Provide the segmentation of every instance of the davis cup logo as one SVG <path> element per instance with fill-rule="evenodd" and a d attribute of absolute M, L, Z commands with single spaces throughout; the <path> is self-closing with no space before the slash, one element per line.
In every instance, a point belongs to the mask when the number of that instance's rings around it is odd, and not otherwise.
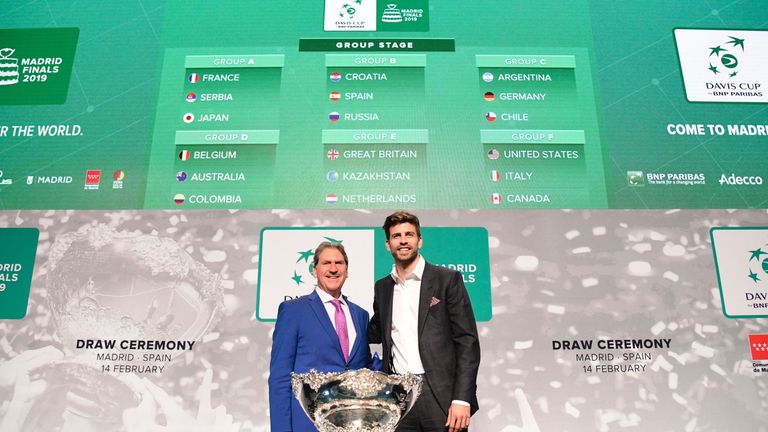
<path fill-rule="evenodd" d="M 755 284 L 768 281 L 768 244 L 754 250 L 749 250 L 748 270 L 748 278 Z"/>
<path fill-rule="evenodd" d="M 376 0 L 326 0 L 325 4 L 324 25 L 324 31 L 376 31 Z"/>
<path fill-rule="evenodd" d="M 692 102 L 768 102 L 768 73 L 768 58 L 765 54 L 768 50 L 768 31 L 748 30 L 696 29 L 676 29 L 674 33 L 687 99 Z"/>
<path fill-rule="evenodd" d="M 257 318 L 263 321 L 276 320 L 278 307 L 281 302 L 311 293 L 316 288 L 316 280 L 313 275 L 313 265 L 314 251 L 319 244 L 325 241 L 342 244 L 345 248 L 349 260 L 348 279 L 343 288 L 343 292 L 350 300 L 364 308 L 370 309 L 373 301 L 374 265 L 374 230 L 370 228 L 350 229 L 328 228 L 319 229 L 307 228 L 266 228 L 261 232 L 260 262 L 257 302 Z"/>
<path fill-rule="evenodd" d="M 339 17 L 347 19 L 353 19 L 357 11 L 355 5 L 361 5 L 363 0 L 354 0 L 353 4 L 345 3 L 339 7 Z"/>
<path fill-rule="evenodd" d="M 768 316 L 768 227 L 715 227 L 710 230 L 717 273 L 724 313 L 728 318 Z"/>
<path fill-rule="evenodd" d="M 709 48 L 709 71 L 716 75 L 721 74 L 725 74 L 731 78 L 735 77 L 738 73 L 738 69 L 739 61 L 737 55 L 743 53 L 745 48 L 745 39 L 741 39 L 730 35 L 730 40 L 722 44 Z"/>

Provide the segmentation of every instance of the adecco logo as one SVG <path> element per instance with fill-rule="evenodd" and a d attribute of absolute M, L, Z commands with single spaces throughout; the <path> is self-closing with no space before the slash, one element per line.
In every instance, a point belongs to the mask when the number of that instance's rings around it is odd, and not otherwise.
<path fill-rule="evenodd" d="M 763 185 L 763 178 L 760 176 L 738 176 L 732 173 L 730 175 L 722 174 L 722 175 L 719 181 L 720 185 Z"/>

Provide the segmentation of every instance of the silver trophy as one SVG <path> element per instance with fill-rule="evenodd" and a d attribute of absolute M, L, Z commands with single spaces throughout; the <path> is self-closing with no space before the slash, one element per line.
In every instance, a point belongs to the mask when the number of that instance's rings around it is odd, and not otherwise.
<path fill-rule="evenodd" d="M 365 369 L 333 373 L 323 373 L 312 370 L 307 373 L 291 373 L 293 393 L 306 413 L 320 432 L 393 432 L 400 421 L 413 406 L 421 391 L 421 377 L 412 374 L 400 375 L 390 375 Z"/>

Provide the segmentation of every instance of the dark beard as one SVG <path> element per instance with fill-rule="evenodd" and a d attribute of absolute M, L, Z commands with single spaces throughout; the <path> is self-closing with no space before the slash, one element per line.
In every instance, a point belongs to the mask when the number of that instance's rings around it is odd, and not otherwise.
<path fill-rule="evenodd" d="M 397 252 L 392 253 L 393 258 L 395 262 L 398 266 L 402 268 L 406 268 L 408 267 L 418 259 L 419 255 L 418 251 L 416 251 L 411 257 L 405 260 L 399 260 L 397 256 Z"/>

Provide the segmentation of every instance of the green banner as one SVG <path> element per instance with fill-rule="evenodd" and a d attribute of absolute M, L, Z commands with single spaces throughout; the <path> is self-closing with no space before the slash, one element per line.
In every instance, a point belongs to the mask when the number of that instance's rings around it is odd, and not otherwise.
<path fill-rule="evenodd" d="M 26 316 L 39 235 L 39 231 L 34 228 L 0 228 L 0 319 L 21 319 Z"/>
<path fill-rule="evenodd" d="M 482 227 L 422 227 L 423 246 L 420 252 L 427 262 L 459 271 L 469 294 L 477 321 L 490 321 L 492 317 L 492 308 L 489 251 L 488 246 L 488 231 Z M 379 278 L 392 272 L 393 258 L 384 247 L 386 238 L 382 229 L 376 229 L 376 268 L 375 273 Z"/>
<path fill-rule="evenodd" d="M 0 105 L 21 105 L 64 104 L 67 98 L 79 32 L 79 28 L 41 28 L 39 29 L 0 29 L 0 82 Z"/>

